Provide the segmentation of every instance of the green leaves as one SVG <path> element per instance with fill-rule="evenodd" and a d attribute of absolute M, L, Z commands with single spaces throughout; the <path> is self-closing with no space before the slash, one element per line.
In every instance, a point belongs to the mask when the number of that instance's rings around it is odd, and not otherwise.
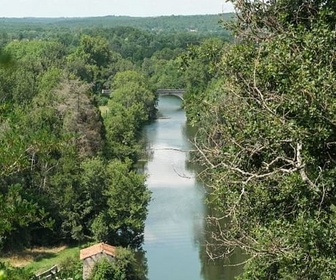
<path fill-rule="evenodd" d="M 33 275 L 31 272 L 24 268 L 20 268 L 12 267 L 10 265 L 2 263 L 0 263 L 0 280 L 27 280 L 32 279 Z"/>
<path fill-rule="evenodd" d="M 13 62 L 12 59 L 11 55 L 3 50 L 3 49 L 0 48 L 0 66 L 4 67 L 8 67 L 12 65 Z"/>
<path fill-rule="evenodd" d="M 155 104 L 156 98 L 145 76 L 139 72 L 131 70 L 136 68 L 130 61 L 125 59 L 118 53 L 111 50 L 106 38 L 83 35 L 77 45 L 68 49 L 58 42 L 51 40 L 18 40 L 10 42 L 0 50 L 0 140 L 0 249 L 16 246 L 29 246 L 54 244 L 58 242 L 86 241 L 94 239 L 139 248 L 143 240 L 144 221 L 147 213 L 146 209 L 150 196 L 145 184 L 145 177 L 133 171 L 131 160 L 136 161 L 140 150 L 139 142 L 142 126 L 156 116 Z M 103 121 L 92 94 L 100 93 L 102 88 L 111 87 L 113 87 L 113 94 L 109 101 L 109 109 Z M 139 52 L 133 56 L 143 56 L 144 52 Z M 64 42 L 70 38 L 61 38 Z"/>
<path fill-rule="evenodd" d="M 100 280 L 104 279 L 115 280 L 137 280 L 146 279 L 146 271 L 142 271 L 138 268 L 140 264 L 136 261 L 135 253 L 129 249 L 118 247 L 116 251 L 116 258 L 112 261 L 107 260 L 109 259 L 104 259 L 98 263 L 96 265 L 89 280 Z"/>
<path fill-rule="evenodd" d="M 328 23 L 320 12 L 334 5 L 328 1 L 321 5 L 314 1 L 280 1 L 270 3 L 263 1 L 235 1 L 239 10 L 236 32 L 239 36 L 235 44 L 226 47 L 217 63 L 210 62 L 218 76 L 205 80 L 206 89 L 200 94 L 187 99 L 188 116 L 198 128 L 196 146 L 200 152 L 200 162 L 206 166 L 204 179 L 211 191 L 209 198 L 217 213 L 209 219 L 215 228 L 213 242 L 220 245 L 213 252 L 221 254 L 218 248 L 242 248 L 252 257 L 241 279 L 312 279 L 316 278 L 331 279 L 336 272 L 335 260 L 335 244 L 332 206 L 336 192 L 334 178 L 336 168 L 334 143 L 336 139 L 335 126 L 335 45 L 334 18 Z M 208 51 L 202 49 L 203 57 L 208 57 Z M 227 222 L 221 223 L 223 216 Z"/>
<path fill-rule="evenodd" d="M 94 85 L 93 89 L 97 92 L 101 91 L 103 84 L 108 78 L 108 68 L 113 58 L 113 54 L 109 47 L 108 41 L 104 38 L 100 37 L 94 37 L 87 35 L 82 35 L 81 37 L 79 46 L 67 57 L 68 67 L 71 73 L 72 73 L 82 80 Z"/>
<path fill-rule="evenodd" d="M 116 75 L 112 84 L 112 89 L 111 98 L 108 104 L 109 110 L 104 119 L 106 129 L 107 153 L 111 159 L 113 157 L 121 159 L 130 158 L 134 160 L 136 159 L 139 147 L 136 143 L 139 139 L 141 128 L 146 122 L 155 118 L 156 114 L 155 101 L 156 103 L 156 97 L 151 90 L 145 77 L 141 74 L 135 71 L 123 71 L 125 72 L 120 72 Z"/>
<path fill-rule="evenodd" d="M 2 187 L 2 194 L 0 194 L 0 202 L 2 206 L 0 210 L 0 249 L 6 241 L 6 245 L 11 244 L 13 248 L 20 246 L 20 242 L 15 242 L 12 238 L 12 234 L 30 226 L 44 219 L 44 213 L 38 211 L 38 205 L 26 193 L 21 185 L 18 184 L 14 185 L 8 186 L 7 190 Z"/>
<path fill-rule="evenodd" d="M 107 168 L 110 178 L 108 189 L 104 193 L 108 200 L 107 201 L 108 208 L 107 213 L 107 219 L 110 231 L 109 232 L 109 239 L 113 241 L 113 244 L 117 244 L 123 246 L 130 246 L 134 248 L 140 247 L 143 240 L 144 222 L 147 215 L 147 208 L 150 198 L 150 194 L 145 185 L 145 176 L 129 170 L 129 163 L 123 163 L 118 161 L 114 161 L 109 164 Z"/>

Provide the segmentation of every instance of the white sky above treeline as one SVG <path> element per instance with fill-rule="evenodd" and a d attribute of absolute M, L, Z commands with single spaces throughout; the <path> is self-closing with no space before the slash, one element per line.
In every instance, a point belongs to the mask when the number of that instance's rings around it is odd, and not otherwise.
<path fill-rule="evenodd" d="M 234 11 L 232 5 L 224 0 L 0 0 L 0 17 L 79 17 L 98 16 L 115 15 L 138 16 L 144 17 L 150 16 L 173 15 L 189 15 L 216 14 L 230 12 Z"/>

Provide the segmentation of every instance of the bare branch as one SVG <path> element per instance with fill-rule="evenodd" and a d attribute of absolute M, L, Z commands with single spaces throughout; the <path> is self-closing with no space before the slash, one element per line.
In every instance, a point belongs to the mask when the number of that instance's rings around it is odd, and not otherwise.
<path fill-rule="evenodd" d="M 314 190 L 317 190 L 317 186 L 309 179 L 304 169 L 305 166 L 302 159 L 301 155 L 302 147 L 302 143 L 298 142 L 300 143 L 297 143 L 296 155 L 297 161 L 297 168 L 299 168 L 300 175 L 303 181 L 304 182 L 308 183 Z"/>

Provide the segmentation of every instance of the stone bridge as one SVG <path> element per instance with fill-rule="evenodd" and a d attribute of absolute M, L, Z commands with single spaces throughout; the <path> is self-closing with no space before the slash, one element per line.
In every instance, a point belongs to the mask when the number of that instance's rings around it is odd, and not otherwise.
<path fill-rule="evenodd" d="M 183 96 L 185 92 L 185 90 L 183 89 L 158 89 L 157 92 L 158 96 L 175 96 L 181 99 L 181 100 L 185 100 L 183 98 Z"/>
<path fill-rule="evenodd" d="M 184 100 L 183 95 L 184 97 L 185 89 L 158 89 L 156 93 L 157 93 L 158 96 L 175 96 L 181 99 L 182 100 Z M 101 93 L 106 96 L 109 96 L 113 93 L 108 89 L 103 89 Z"/>

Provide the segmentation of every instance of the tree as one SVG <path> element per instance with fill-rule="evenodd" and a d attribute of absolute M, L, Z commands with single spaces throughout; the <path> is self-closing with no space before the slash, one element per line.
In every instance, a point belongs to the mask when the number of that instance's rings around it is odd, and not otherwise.
<path fill-rule="evenodd" d="M 2 52 L 0 56 L 4 56 L 7 61 L 10 57 L 12 62 L 6 61 L 12 65 L 11 69 L 0 70 L 4 71 L 1 76 L 0 95 L 3 101 L 11 103 L 15 102 L 21 105 L 30 103 L 38 91 L 37 89 L 40 76 L 51 68 L 59 68 L 62 64 L 64 54 L 63 45 L 56 42 L 51 42 L 34 40 L 32 41 L 14 41 L 9 43 Z"/>
<path fill-rule="evenodd" d="M 109 48 L 109 45 L 107 40 L 101 37 L 94 37 L 87 35 L 82 35 L 80 42 L 80 45 L 76 48 L 74 52 L 67 57 L 69 70 L 73 73 L 79 78 L 88 83 L 93 83 L 95 91 L 99 92 L 102 88 L 104 83 L 108 77 L 106 76 L 107 68 L 111 60 L 111 52 Z"/>
<path fill-rule="evenodd" d="M 144 223 L 147 213 L 147 208 L 150 198 L 150 194 L 145 185 L 145 177 L 142 175 L 130 170 L 130 161 L 125 163 L 116 160 L 109 163 L 105 169 L 108 175 L 107 186 L 103 192 L 104 199 L 107 199 L 107 206 L 96 219 L 93 223 L 93 230 L 98 242 L 102 241 L 119 246 L 135 248 L 140 248 L 143 241 Z"/>
<path fill-rule="evenodd" d="M 236 0 L 232 1 L 236 8 L 238 21 L 233 24 L 235 33 L 241 37 L 249 38 L 252 34 L 255 40 L 262 40 L 273 35 L 275 33 L 284 33 L 288 28 L 300 26 L 309 29 L 313 28 L 315 24 L 323 23 L 327 24 L 331 30 L 335 24 L 335 17 L 336 3 L 331 0 L 293 0 L 295 1 L 287 0 L 276 1 L 260 0 L 256 1 L 246 0 Z"/>
<path fill-rule="evenodd" d="M 0 65 L 5 66 L 7 66 L 11 64 L 12 60 L 11 55 L 3 50 L 4 49 L 0 48 Z"/>
<path fill-rule="evenodd" d="M 235 45 L 226 46 L 220 62 L 216 67 L 220 77 L 208 84 L 207 91 L 197 103 L 188 103 L 192 108 L 190 117 L 199 127 L 195 143 L 200 153 L 200 160 L 207 167 L 204 178 L 211 191 L 209 198 L 215 210 L 215 214 L 208 218 L 215 228 L 209 248 L 211 258 L 226 255 L 235 247 L 242 248 L 250 256 L 241 279 L 332 279 L 336 272 L 335 239 L 335 193 L 334 178 L 336 169 L 335 160 L 335 97 L 335 64 L 332 58 L 335 54 L 334 1 L 234 1 L 238 10 L 238 21 L 234 24 L 237 36 Z"/>
<path fill-rule="evenodd" d="M 137 142 L 140 136 L 142 126 L 147 122 L 155 118 L 156 114 L 155 104 L 156 102 L 156 97 L 151 90 L 145 77 L 141 74 L 135 71 L 125 71 L 123 72 L 118 72 L 115 76 L 111 87 L 112 91 L 110 100 L 108 104 L 109 110 L 105 117 L 107 148 L 107 152 L 110 158 L 117 157 L 115 158 L 123 159 L 127 157 L 135 161 L 140 148 Z"/>
<path fill-rule="evenodd" d="M 17 184 L 9 186 L 6 191 L 2 186 L 0 197 L 0 201 L 2 206 L 0 213 L 0 250 L 4 244 L 8 248 L 9 245 L 12 249 L 20 247 L 20 245 L 25 243 L 27 238 L 29 239 L 29 236 L 25 230 L 29 226 L 42 220 L 44 218 L 40 215 L 37 204 L 31 199 L 26 194 L 21 186 Z M 20 237 L 21 238 L 20 242 L 14 241 L 14 239 Z"/>
<path fill-rule="evenodd" d="M 204 41 L 198 46 L 195 45 L 189 46 L 185 53 L 180 55 L 177 60 L 179 64 L 179 70 L 184 73 L 184 75 L 186 82 L 186 87 L 187 91 L 185 95 L 185 106 L 187 106 L 186 111 L 189 120 L 192 124 L 201 118 L 199 112 L 203 110 L 197 106 L 204 106 L 203 101 L 207 94 L 206 91 L 207 87 L 220 75 L 218 67 L 222 56 L 225 51 L 225 45 L 223 41 L 217 38 L 212 38 Z M 193 106 L 189 106 L 189 104 L 193 104 Z"/>
<path fill-rule="evenodd" d="M 64 80 L 56 91 L 56 94 L 59 99 L 59 104 L 57 108 L 58 112 L 62 117 L 63 121 L 63 129 L 65 134 L 72 134 L 74 135 L 73 139 L 81 157 L 89 156 L 93 156 L 102 151 L 103 145 L 103 126 L 98 109 L 91 100 L 89 86 L 87 83 L 76 80 Z"/>
<path fill-rule="evenodd" d="M 141 126 L 154 115 L 155 95 L 150 91 L 145 79 L 142 75 L 134 71 L 119 74 L 115 82 L 119 84 L 115 96 L 111 98 L 111 113 L 104 122 L 95 102 L 91 85 L 70 72 L 72 63 L 80 63 L 84 74 L 91 74 L 89 81 L 98 84 L 109 83 L 117 72 L 134 68 L 133 64 L 125 60 L 117 53 L 110 51 L 106 40 L 98 37 L 83 36 L 79 46 L 68 58 L 68 68 L 64 69 L 65 55 L 62 44 L 49 40 L 13 41 L 2 49 L 0 55 L 0 202 L 0 251 L 22 247 L 48 245 L 60 242 L 84 241 L 96 239 L 134 247 L 141 247 L 144 224 L 149 196 L 144 177 L 133 171 L 129 158 L 135 159 L 140 146 L 137 142 L 140 136 Z M 115 213 L 110 208 L 116 205 L 122 212 Z M 11 58 L 10 67 L 6 67 L 7 55 Z M 118 205 L 119 196 L 123 198 L 122 205 Z M 129 79 L 129 83 L 122 84 Z"/>
<path fill-rule="evenodd" d="M 143 70 L 147 72 L 150 77 L 150 82 L 154 85 L 156 89 L 175 88 L 179 89 L 180 88 L 186 88 L 185 78 L 183 72 L 179 71 L 179 61 L 176 59 L 171 59 L 169 60 L 152 58 L 149 60 L 145 60 L 142 66 Z"/>
<path fill-rule="evenodd" d="M 146 279 L 147 270 L 140 270 L 139 267 L 140 264 L 137 261 L 135 257 L 135 253 L 128 249 L 120 247 L 118 247 L 116 251 L 116 257 L 113 263 L 105 259 L 97 263 L 91 275 L 90 280 L 142 280 Z"/>
<path fill-rule="evenodd" d="M 221 57 L 223 50 L 223 46 L 224 42 L 217 38 L 212 38 L 203 41 L 199 46 L 190 46 L 184 54 L 179 57 L 180 66 L 181 70 L 184 70 L 187 82 L 187 86 L 189 89 L 189 91 L 198 92 L 200 93 L 205 90 L 207 84 L 212 78 L 216 77 L 217 72 L 216 65 L 219 61 Z"/>
<path fill-rule="evenodd" d="M 5 280 L 9 279 L 14 280 L 28 280 L 35 276 L 31 273 L 31 272 L 24 268 L 15 268 L 3 263 L 0 263 L 0 280 Z"/>

